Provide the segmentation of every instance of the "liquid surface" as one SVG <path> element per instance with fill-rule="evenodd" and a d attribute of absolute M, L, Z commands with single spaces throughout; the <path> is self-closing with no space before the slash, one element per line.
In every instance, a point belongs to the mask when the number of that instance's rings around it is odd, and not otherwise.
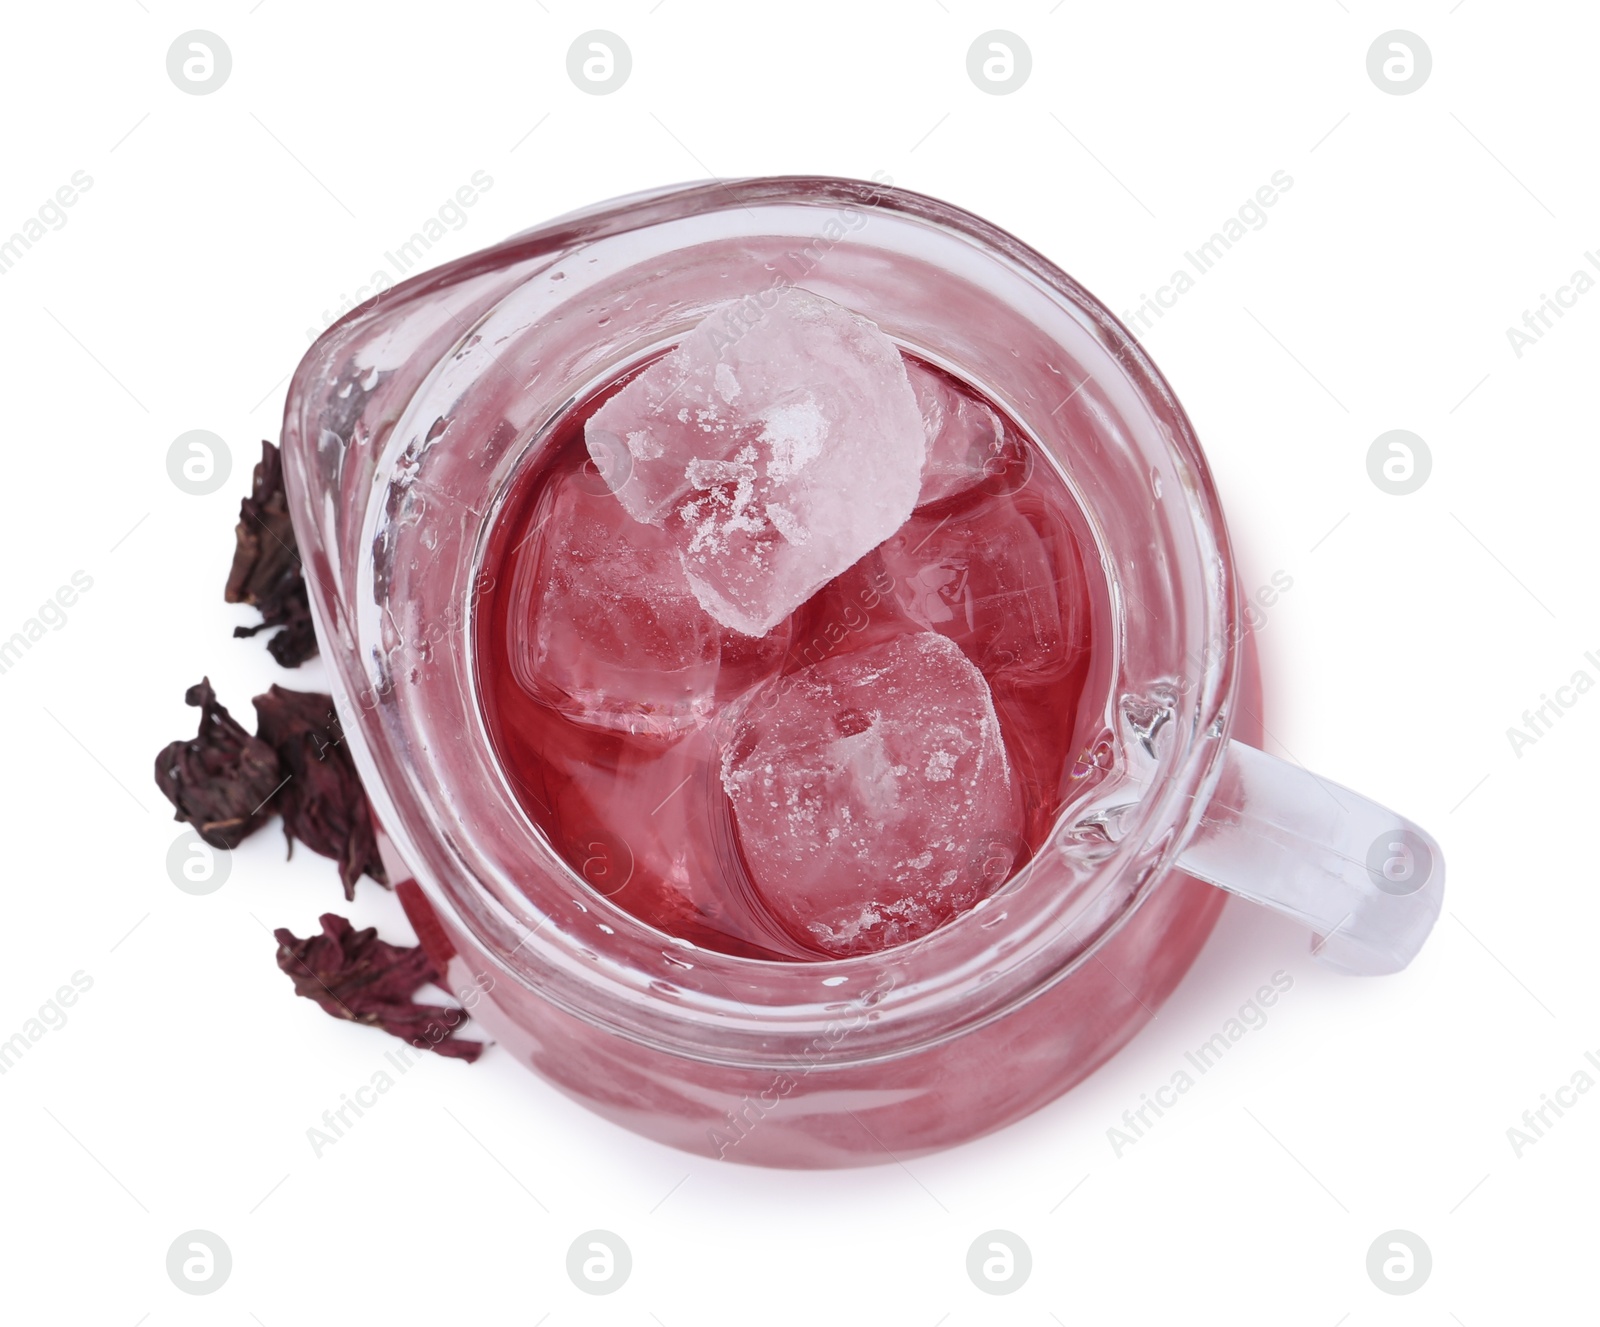
<path fill-rule="evenodd" d="M 904 526 L 759 638 L 718 625 L 687 593 L 667 539 L 627 514 L 584 446 L 584 422 L 625 384 L 622 379 L 568 413 L 515 478 L 484 547 L 474 628 L 479 700 L 498 759 L 527 814 L 586 884 L 645 922 L 686 941 L 728 953 L 806 961 L 875 950 L 925 934 L 995 890 L 1044 842 L 1100 725 L 1083 698 L 1095 665 L 1106 594 L 1082 514 L 1065 483 L 1014 422 L 955 380 L 908 358 L 925 416 L 946 430 L 930 453 L 918 506 Z"/>

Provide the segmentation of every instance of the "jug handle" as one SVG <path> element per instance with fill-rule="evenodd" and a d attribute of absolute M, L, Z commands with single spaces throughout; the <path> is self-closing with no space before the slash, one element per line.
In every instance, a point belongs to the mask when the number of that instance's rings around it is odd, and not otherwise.
<path fill-rule="evenodd" d="M 1437 842 L 1416 824 L 1362 796 L 1234 739 L 1223 757 L 1221 772 L 1200 824 L 1177 859 L 1179 870 L 1308 925 L 1316 936 L 1311 951 L 1324 964 L 1353 975 L 1377 975 L 1401 971 L 1417 953 L 1441 911 L 1446 867 Z"/>

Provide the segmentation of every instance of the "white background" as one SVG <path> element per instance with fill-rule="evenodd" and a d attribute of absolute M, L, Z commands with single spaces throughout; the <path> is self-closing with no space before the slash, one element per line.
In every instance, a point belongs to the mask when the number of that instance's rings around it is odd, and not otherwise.
<path fill-rule="evenodd" d="M 1464 0 L 1145 5 L 927 2 L 435 5 L 111 2 L 7 7 L 0 49 L 1 236 L 83 169 L 93 188 L 0 279 L 0 361 L 6 365 L 0 638 L 82 569 L 94 586 L 0 681 L 5 851 L 0 1039 L 19 1029 L 78 970 L 93 989 L 0 1080 L 0 1315 L 26 1323 L 657 1322 L 1116 1322 L 1495 1323 L 1592 1319 L 1600 1092 L 1587 1094 L 1519 1158 L 1505 1132 L 1600 1050 L 1593 938 L 1600 913 L 1590 852 L 1600 695 L 1590 694 L 1518 757 L 1505 731 L 1600 649 L 1593 584 L 1598 292 L 1519 358 L 1505 333 L 1600 247 L 1593 78 L 1600 27 L 1593 7 Z M 603 1124 L 492 1050 L 476 1067 L 430 1059 L 318 1160 L 305 1131 L 380 1066 L 389 1040 L 292 997 L 267 928 L 309 932 L 325 908 L 410 938 L 395 900 L 367 882 L 345 910 L 331 864 L 265 830 L 236 853 L 228 885 L 206 898 L 175 890 L 164 863 L 177 829 L 150 778 L 154 752 L 195 727 L 182 690 L 206 671 L 237 714 L 271 681 L 318 687 L 320 664 L 288 676 L 229 628 L 254 616 L 220 603 L 238 500 L 309 335 L 478 169 L 494 184 L 432 256 L 450 259 L 592 200 L 707 174 L 874 173 L 976 210 L 1048 254 L 1120 312 L 1151 291 L 1278 169 L 1293 190 L 1144 340 L 1196 421 L 1229 509 L 1247 591 L 1282 570 L 1294 580 L 1262 629 L 1273 749 L 1397 807 L 1438 834 L 1452 866 L 1445 916 L 1406 974 L 1364 982 L 1319 971 L 1296 928 L 1237 904 L 1158 1020 L 1093 1079 L 1019 1126 L 949 1154 L 850 1173 L 781 1174 L 693 1159 Z M 1279 968 L 1295 983 L 1258 1030 L 1120 1158 L 1106 1134 Z M 597 1226 L 619 1233 L 634 1254 L 631 1280 L 605 1299 L 579 1294 L 563 1268 L 573 1236 Z M 168 1244 L 192 1227 L 216 1232 L 233 1250 L 232 1278 L 208 1298 L 180 1295 L 164 1272 Z M 592 27 L 620 33 L 633 52 L 632 78 L 611 96 L 585 95 L 565 73 L 568 44 Z M 1033 1276 L 1004 1299 L 980 1294 L 964 1271 L 973 1237 L 998 1226 L 1030 1244 Z M 213 496 L 188 496 L 167 479 L 168 445 L 198 427 L 228 441 L 234 476 Z M 1380 1294 L 1364 1270 L 1373 1238 L 1400 1227 L 1427 1241 L 1434 1272 L 1415 1295 Z M 1034 70 L 1014 95 L 985 95 L 966 75 L 967 47 L 990 27 L 1022 35 Z M 1394 427 L 1426 439 L 1434 469 L 1420 492 L 1395 498 L 1368 479 L 1367 447 Z M 234 69 L 215 94 L 187 96 L 167 77 L 167 47 L 192 27 L 222 35 Z M 1396 27 L 1422 35 L 1435 63 L 1419 92 L 1387 96 L 1367 76 L 1368 46 Z"/>

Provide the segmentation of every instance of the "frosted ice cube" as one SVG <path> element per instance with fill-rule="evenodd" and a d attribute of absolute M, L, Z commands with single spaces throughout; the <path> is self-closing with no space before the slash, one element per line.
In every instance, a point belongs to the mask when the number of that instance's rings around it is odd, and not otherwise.
<path fill-rule="evenodd" d="M 553 481 L 541 500 L 533 543 L 518 559 L 511 595 L 521 611 L 511 619 L 511 663 L 521 685 L 584 726 L 660 736 L 675 734 L 704 720 L 717 706 L 778 667 L 787 641 L 786 627 L 756 641 L 728 633 L 701 608 L 689 589 L 674 542 L 663 529 L 635 521 L 587 474 L 567 474 Z"/>
<path fill-rule="evenodd" d="M 912 361 L 906 361 L 908 376 L 917 398 L 927 441 L 927 456 L 917 503 L 918 507 L 952 497 L 1006 471 L 1017 463 L 1020 448 L 1009 438 L 1000 417 L 983 402 L 961 388 L 947 376 Z"/>
<path fill-rule="evenodd" d="M 995 842 L 1014 842 L 1021 825 L 1020 805 L 988 686 L 979 671 L 942 635 L 921 631 L 827 660 L 755 691 L 723 763 L 722 780 L 731 802 L 741 850 L 756 893 L 767 909 L 796 939 L 834 956 L 866 953 L 919 938 L 978 901 L 999 883 L 992 860 Z"/>
<path fill-rule="evenodd" d="M 820 296 L 791 288 L 777 293 L 759 319 L 747 325 L 732 315 L 750 302 L 727 306 L 704 319 L 673 351 L 642 372 L 589 418 L 584 436 L 593 460 L 631 517 L 660 527 L 678 551 L 693 596 L 718 622 L 748 635 L 761 636 L 901 525 L 917 501 L 925 449 L 923 422 L 898 349 L 873 323 Z"/>
<path fill-rule="evenodd" d="M 1040 504 L 1019 504 L 1013 497 L 986 498 L 952 516 L 920 511 L 876 551 L 876 565 L 893 585 L 891 597 L 910 622 L 953 639 L 986 676 L 1049 675 L 1069 661 L 1075 624 L 1063 621 L 1060 580 L 1070 563 L 1064 545 L 1068 538 Z M 1033 507 L 1038 526 L 1030 520 L 1023 506 Z"/>

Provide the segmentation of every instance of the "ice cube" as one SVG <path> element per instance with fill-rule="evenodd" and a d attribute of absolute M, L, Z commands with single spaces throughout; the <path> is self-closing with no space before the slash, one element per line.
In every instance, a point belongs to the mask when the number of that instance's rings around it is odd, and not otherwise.
<path fill-rule="evenodd" d="M 532 543 L 517 559 L 511 598 L 522 609 L 510 621 L 510 661 L 519 682 L 536 696 L 584 726 L 658 736 L 674 735 L 704 720 L 717 706 L 778 667 L 787 642 L 787 626 L 756 641 L 728 633 L 701 608 L 689 589 L 674 543 L 665 530 L 633 520 L 591 475 L 579 472 L 555 478 L 541 499 Z"/>
<path fill-rule="evenodd" d="M 919 507 L 955 496 L 1015 466 L 1020 448 L 1009 436 L 999 416 L 983 402 L 943 374 L 908 359 L 907 370 L 922 416 L 927 444 L 927 456 L 917 503 Z"/>
<path fill-rule="evenodd" d="M 917 513 L 876 551 L 877 564 L 893 586 L 892 598 L 911 623 L 951 638 L 987 676 L 1050 675 L 1069 660 L 1072 623 L 1063 623 L 1060 579 L 1068 573 L 1067 536 L 1039 503 L 1021 503 L 1010 495 L 984 499 L 954 514 Z"/>
<path fill-rule="evenodd" d="M 756 896 L 794 938 L 832 956 L 863 954 L 919 938 L 972 905 L 1001 882 L 993 862 L 995 842 L 1014 843 L 1022 822 L 1019 801 L 987 683 L 955 645 L 937 633 L 915 632 L 802 669 L 754 692 L 723 763 L 722 782 L 731 802 L 739 843 Z"/>
<path fill-rule="evenodd" d="M 631 517 L 660 527 L 678 553 L 693 596 L 718 622 L 748 635 L 761 636 L 905 522 L 917 500 L 925 451 L 924 424 L 900 354 L 875 324 L 828 300 L 793 288 L 777 292 L 755 322 L 740 322 L 733 314 L 752 302 L 726 306 L 707 317 L 669 354 L 647 368 L 590 417 L 584 437 L 594 463 Z"/>
<path fill-rule="evenodd" d="M 670 742 L 640 741 L 617 735 L 601 739 L 568 725 L 545 729 L 536 740 L 542 783 L 528 793 L 554 846 L 589 887 L 652 926 L 709 948 L 754 957 L 804 959 L 815 955 L 789 938 L 743 891 L 720 779 L 720 727 L 711 723 Z"/>

